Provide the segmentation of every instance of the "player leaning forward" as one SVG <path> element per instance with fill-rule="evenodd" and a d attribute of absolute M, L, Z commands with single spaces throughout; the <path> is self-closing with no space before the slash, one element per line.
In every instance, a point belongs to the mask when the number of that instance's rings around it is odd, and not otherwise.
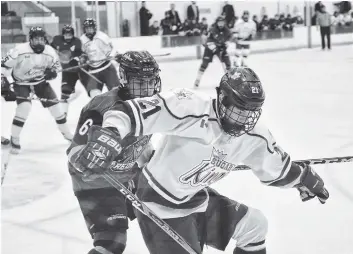
<path fill-rule="evenodd" d="M 27 99 L 32 92 L 40 98 L 51 100 L 52 101 L 42 101 L 43 107 L 48 109 L 55 120 L 60 131 L 66 140 L 71 140 L 72 136 L 66 123 L 66 116 L 61 108 L 56 95 L 54 91 L 47 80 L 54 80 L 57 76 L 57 72 L 61 69 L 57 54 L 54 49 L 46 44 L 46 32 L 40 27 L 31 27 L 29 34 L 29 42 L 23 43 L 18 45 L 14 48 L 2 59 L 1 66 L 2 74 L 10 71 L 15 83 L 13 85 L 14 92 L 17 96 L 17 106 L 12 125 L 11 138 L 12 151 L 16 153 L 21 149 L 20 142 L 20 134 L 31 110 L 31 100 Z M 7 78 L 2 75 L 2 82 L 8 82 Z"/>
<path fill-rule="evenodd" d="M 113 158 L 120 153 L 103 141 L 102 134 L 120 142 L 128 135 L 142 136 L 157 133 L 163 133 L 162 141 L 140 176 L 136 195 L 159 216 L 164 219 L 200 254 L 203 242 L 223 251 L 232 237 L 237 243 L 234 254 L 266 254 L 265 240 L 267 229 L 267 220 L 260 211 L 236 202 L 213 191 L 209 192 L 208 186 L 226 176 L 240 164 L 248 165 L 261 182 L 270 186 L 299 188 L 303 201 L 316 197 L 323 203 L 328 199 L 329 195 L 321 178 L 307 165 L 300 165 L 291 161 L 290 156 L 279 147 L 265 125 L 259 120 L 265 96 L 259 77 L 249 68 L 241 67 L 231 70 L 223 76 L 217 89 L 217 98 L 213 99 L 184 89 L 176 89 L 146 98 L 127 101 L 120 110 L 108 111 L 103 120 L 102 128 L 96 126 L 91 128 L 87 144 L 83 149 L 80 157 L 73 163 L 81 170 L 98 173 L 106 171 Z M 137 212 L 139 224 L 150 253 L 176 254 L 187 253 L 149 219 Z M 98 151 L 109 151 L 109 156 L 94 156 Z"/>
<path fill-rule="evenodd" d="M 80 174 L 69 163 L 69 169 L 72 179 L 74 191 L 79 203 L 90 233 L 93 239 L 95 248 L 91 249 L 89 254 L 109 253 L 118 254 L 123 253 L 126 244 L 128 223 L 128 218 L 134 219 L 131 204 L 131 202 L 125 203 L 125 197 L 117 190 L 102 178 L 93 179 L 89 177 L 82 178 Z M 160 91 L 161 83 L 159 75 L 159 67 L 154 58 L 147 52 L 128 51 L 119 58 L 119 70 L 121 81 L 121 86 L 101 95 L 96 96 L 85 106 L 81 112 L 76 132 L 72 142 L 68 150 L 69 158 L 73 159 L 80 154 L 79 152 L 90 140 L 88 131 L 90 126 L 101 126 L 106 112 L 113 112 L 120 109 L 122 101 L 134 98 L 139 98 L 153 95 Z M 111 168 L 116 176 L 125 184 L 130 182 L 129 186 L 133 186 L 131 181 L 135 173 L 141 172 L 140 168 L 149 160 L 151 148 L 150 141 L 151 135 L 136 137 L 132 136 L 124 139 L 123 144 L 124 148 L 122 153 L 114 159 Z"/>

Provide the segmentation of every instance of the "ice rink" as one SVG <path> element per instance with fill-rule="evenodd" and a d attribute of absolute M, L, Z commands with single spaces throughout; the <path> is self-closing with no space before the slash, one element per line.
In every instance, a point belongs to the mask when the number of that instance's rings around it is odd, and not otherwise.
<path fill-rule="evenodd" d="M 249 58 L 249 65 L 258 73 L 267 94 L 263 115 L 278 143 L 295 159 L 299 159 L 353 155 L 353 45 L 336 47 L 330 52 L 317 49 L 307 49 L 269 54 L 253 55 Z M 65 151 L 68 144 L 62 137 L 48 111 L 42 108 L 40 102 L 33 102 L 32 111 L 21 136 L 22 154 L 11 157 L 6 179 L 2 187 L 1 246 L 3 254 L 72 254 L 87 253 L 91 246 L 91 240 L 76 200 L 71 190 L 71 181 L 67 171 Z M 353 162 L 314 167 L 324 180 L 330 193 L 330 198 L 325 206 L 316 201 L 302 203 L 296 190 L 287 190 L 263 186 L 251 172 L 234 172 L 214 186 L 221 193 L 248 205 L 262 210 L 269 220 L 269 231 L 267 240 L 268 254 L 353 254 Z M 165 63 L 160 64 L 163 89 L 182 87 L 192 88 L 200 62 L 196 61 Z M 201 83 L 200 91 L 210 93 L 219 82 L 223 71 L 219 62 L 216 58 L 206 71 Z M 126 254 L 148 253 L 135 220 L 130 224 Z M 89 100 L 83 91 L 81 96 L 70 105 L 68 122 L 73 131 L 81 108 Z M 8 137 L 15 108 L 15 103 L 2 104 L 2 134 Z M 208 247 L 204 253 L 210 254 L 221 253 Z M 225 253 L 232 253 L 235 243 L 232 242 Z M 60 84 L 55 82 L 55 90 L 60 91 Z"/>

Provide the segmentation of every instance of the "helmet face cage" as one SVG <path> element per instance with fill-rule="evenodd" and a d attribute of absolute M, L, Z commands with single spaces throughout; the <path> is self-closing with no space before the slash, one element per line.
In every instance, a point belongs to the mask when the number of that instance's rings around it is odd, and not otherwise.
<path fill-rule="evenodd" d="M 96 23 L 94 19 L 88 18 L 90 19 L 86 19 L 83 24 L 83 29 L 85 34 L 88 38 L 92 39 L 96 33 Z"/>
<path fill-rule="evenodd" d="M 127 93 L 129 98 L 137 98 L 148 97 L 160 92 L 161 90 L 161 80 L 158 73 L 143 76 L 136 73 L 130 73 L 125 71 L 124 67 L 120 66 L 119 71 L 120 80 L 122 87 Z"/>
<path fill-rule="evenodd" d="M 225 86 L 229 86 L 230 92 L 223 89 L 219 87 L 218 102 L 218 111 L 220 123 L 222 127 L 223 131 L 232 136 L 238 137 L 252 130 L 255 126 L 262 113 L 262 109 L 258 107 L 250 107 L 246 108 L 237 103 L 237 99 L 235 95 L 231 94 L 232 89 L 226 82 Z"/>
<path fill-rule="evenodd" d="M 74 31 L 73 27 L 69 25 L 65 25 L 62 30 L 62 34 L 64 38 L 65 41 L 69 42 L 73 39 L 74 35 Z"/>
<path fill-rule="evenodd" d="M 46 38 L 46 34 L 44 30 L 40 27 L 33 27 L 30 29 L 29 36 L 30 45 L 34 52 L 40 54 L 38 53 L 42 53 L 44 51 L 46 42 L 47 42 Z"/>

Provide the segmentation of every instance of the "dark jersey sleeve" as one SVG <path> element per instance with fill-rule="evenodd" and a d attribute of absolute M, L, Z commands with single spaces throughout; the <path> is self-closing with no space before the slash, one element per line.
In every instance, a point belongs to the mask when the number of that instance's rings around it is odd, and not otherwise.
<path fill-rule="evenodd" d="M 74 136 L 72 142 L 70 146 L 67 150 L 67 154 L 69 154 L 72 148 L 81 145 L 86 145 L 88 137 L 88 132 L 91 126 L 94 125 L 102 126 L 103 118 L 104 114 L 109 110 L 120 110 L 124 111 L 125 106 L 121 103 L 123 103 L 120 99 L 117 94 L 116 89 L 101 95 L 97 96 L 90 101 L 81 111 L 80 115 Z"/>
<path fill-rule="evenodd" d="M 83 53 L 82 50 L 82 43 L 80 39 L 76 37 L 74 37 L 74 39 L 73 43 L 75 47 L 75 49 L 73 53 L 73 57 L 77 57 L 81 55 Z"/>

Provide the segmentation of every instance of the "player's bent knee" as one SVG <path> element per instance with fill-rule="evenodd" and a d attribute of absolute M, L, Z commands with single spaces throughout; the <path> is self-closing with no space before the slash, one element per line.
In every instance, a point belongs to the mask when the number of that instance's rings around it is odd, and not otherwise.
<path fill-rule="evenodd" d="M 245 251 L 253 252 L 258 251 L 265 249 L 265 240 L 268 230 L 268 222 L 265 216 L 260 210 L 249 207 L 247 214 L 241 220 L 236 227 L 233 237 L 237 242 L 237 247 Z"/>
<path fill-rule="evenodd" d="M 109 232 L 109 231 L 102 232 L 98 232 L 94 234 L 94 243 L 95 249 L 99 249 L 108 251 L 110 252 L 97 252 L 99 253 L 106 254 L 110 253 L 117 254 L 122 254 L 124 251 L 126 246 L 127 238 L 126 230 L 121 229 L 120 231 Z M 97 247 L 102 247 L 100 248 Z"/>
<path fill-rule="evenodd" d="M 62 124 L 66 123 L 66 115 L 61 106 L 59 103 L 57 103 L 53 105 L 49 107 L 48 106 L 48 111 L 49 110 L 51 114 L 54 118 L 56 120 L 57 124 Z"/>

